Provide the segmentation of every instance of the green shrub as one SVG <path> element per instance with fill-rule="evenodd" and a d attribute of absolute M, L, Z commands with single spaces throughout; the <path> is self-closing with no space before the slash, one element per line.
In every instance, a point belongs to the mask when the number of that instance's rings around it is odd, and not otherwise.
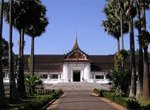
<path fill-rule="evenodd" d="M 95 88 L 93 91 L 95 92 L 93 93 L 96 93 L 99 97 L 103 97 L 103 94 L 104 90 L 99 89 L 101 90 Z"/>
<path fill-rule="evenodd" d="M 34 99 L 30 104 L 29 106 L 31 107 L 28 107 L 33 109 L 31 110 L 36 110 L 42 107 L 48 103 L 49 101 L 57 97 L 58 95 L 62 93 L 62 90 L 59 90 L 55 91 L 55 90 L 49 95 L 44 95 L 41 97 L 37 97 L 35 101 Z"/>
<path fill-rule="evenodd" d="M 54 98 L 54 96 L 52 95 L 48 95 L 50 96 L 47 95 L 45 96 L 35 98 L 37 99 L 32 101 L 31 102 L 28 107 L 31 108 L 33 109 L 31 110 L 36 110 L 42 107 L 47 104 L 50 100 Z"/>
<path fill-rule="evenodd" d="M 35 89 L 37 85 L 42 85 L 42 81 L 38 76 L 30 74 L 27 74 L 25 77 L 25 84 L 28 89 L 27 93 L 28 92 L 31 96 L 32 95 L 35 93 Z"/>
<path fill-rule="evenodd" d="M 136 110 L 140 109 L 140 103 L 139 105 L 138 101 L 135 100 L 130 98 L 126 97 L 120 95 L 119 97 L 117 93 L 116 95 L 115 92 L 105 92 L 104 91 L 103 96 L 109 99 L 114 102 L 126 107 L 129 109 L 136 109 Z"/>
<path fill-rule="evenodd" d="M 146 105 L 142 105 L 141 107 L 141 110 L 150 110 L 150 104 Z"/>
<path fill-rule="evenodd" d="M 120 93 L 123 92 L 121 93 L 127 94 L 128 93 L 128 89 L 130 82 L 131 77 L 130 79 L 130 77 L 131 75 L 129 70 L 125 70 L 119 69 L 117 70 L 116 69 L 109 71 L 108 76 L 108 77 L 112 82 L 113 89 L 116 91 L 120 91 Z"/>
<path fill-rule="evenodd" d="M 50 103 L 48 102 L 55 98 L 59 95 L 62 94 L 62 90 L 56 90 L 58 91 L 53 90 L 51 93 L 47 94 L 41 94 L 43 95 L 39 94 L 35 94 L 34 96 L 27 97 L 29 98 L 23 100 L 18 103 L 14 104 L 9 104 L 9 108 L 8 105 L 6 110 L 39 110 L 47 104 Z"/>

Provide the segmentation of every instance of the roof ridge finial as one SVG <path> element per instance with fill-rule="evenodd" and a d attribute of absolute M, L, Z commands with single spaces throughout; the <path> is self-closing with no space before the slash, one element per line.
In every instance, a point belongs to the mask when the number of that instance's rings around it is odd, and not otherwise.
<path fill-rule="evenodd" d="M 77 35 L 77 31 L 76 33 L 75 40 L 74 44 L 73 49 L 75 49 L 79 48 L 78 44 Z"/>

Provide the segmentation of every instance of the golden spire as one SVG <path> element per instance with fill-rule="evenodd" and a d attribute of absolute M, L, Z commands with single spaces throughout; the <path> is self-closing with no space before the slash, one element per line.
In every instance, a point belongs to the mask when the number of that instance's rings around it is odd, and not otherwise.
<path fill-rule="evenodd" d="M 77 36 L 77 32 L 76 35 L 74 44 L 73 49 L 78 49 L 79 48 L 78 43 Z"/>

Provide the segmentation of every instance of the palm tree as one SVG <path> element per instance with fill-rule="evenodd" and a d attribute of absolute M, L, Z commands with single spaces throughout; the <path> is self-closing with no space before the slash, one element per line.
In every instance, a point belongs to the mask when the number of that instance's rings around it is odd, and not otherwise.
<path fill-rule="evenodd" d="M 144 68 L 143 81 L 143 96 L 142 94 L 143 98 L 149 98 L 150 96 L 149 92 L 150 94 L 149 89 L 149 73 L 148 60 L 148 45 L 146 45 L 142 48 L 144 48 Z M 150 37 L 149 34 L 148 36 Z M 144 36 L 145 36 L 145 35 L 144 34 Z"/>
<path fill-rule="evenodd" d="M 149 86 L 149 74 L 148 76 L 149 72 L 148 55 L 148 45 L 144 45 L 143 47 L 144 51 L 144 67 L 143 82 L 143 97 L 145 98 L 149 98 L 150 97 Z M 148 4 L 147 5 L 147 2 L 142 1 L 141 4 L 142 8 L 142 12 L 143 26 L 143 31 L 145 34 L 146 30 L 146 11 L 145 13 L 146 8 L 149 8 L 148 6 L 150 5 Z M 146 34 L 143 35 L 146 37 Z M 150 1 L 148 1 L 148 3 L 149 3 L 150 3 Z"/>
<path fill-rule="evenodd" d="M 124 51 L 124 44 L 123 31 L 123 14 L 124 10 L 123 1 L 121 0 L 119 0 L 119 4 L 120 12 L 120 18 L 119 16 L 120 20 L 120 29 L 122 41 L 122 48 Z"/>
<path fill-rule="evenodd" d="M 134 36 L 133 21 L 134 16 L 136 15 L 135 6 L 134 8 L 133 0 L 130 1 L 130 0 L 127 2 L 128 7 L 126 13 L 129 19 L 129 27 L 130 41 L 130 49 L 131 53 L 130 55 L 131 69 L 131 83 L 130 88 L 129 97 L 135 97 L 136 95 L 136 73 L 135 58 L 135 51 Z"/>
<path fill-rule="evenodd" d="M 118 51 L 120 51 L 120 37 L 122 37 L 122 48 L 124 48 L 123 33 L 127 33 L 128 31 L 128 21 L 127 16 L 122 16 L 122 14 L 124 14 L 122 10 L 124 9 L 122 7 L 123 1 L 117 0 L 109 0 L 105 7 L 103 12 L 106 14 L 107 20 L 103 21 L 103 24 L 102 25 L 104 26 L 105 30 L 106 31 L 115 38 L 117 39 L 118 45 Z M 119 7 L 121 8 L 118 8 Z"/>
<path fill-rule="evenodd" d="M 4 102 L 4 96 L 5 98 L 4 89 L 3 78 L 2 65 L 2 52 L 0 52 L 0 106 L 2 106 Z M 3 6 L 4 0 L 0 0 L 0 50 L 2 50 L 2 32 L 3 22 L 2 24 L 3 20 Z"/>
<path fill-rule="evenodd" d="M 8 67 L 8 43 L 3 37 L 2 39 L 2 69 L 4 67 Z"/>
<path fill-rule="evenodd" d="M 35 12 L 31 14 L 35 17 L 30 25 L 28 25 L 26 30 L 24 31 L 29 35 L 30 35 L 32 39 L 31 42 L 31 58 L 30 56 L 31 60 L 31 72 L 30 70 L 31 74 L 35 75 L 34 74 L 34 43 L 35 37 L 40 36 L 44 31 L 45 33 L 45 29 L 48 24 L 48 19 L 45 17 L 46 13 L 46 7 L 42 5 L 40 1 L 39 1 L 36 8 L 34 9 L 36 10 L 32 12 Z"/>
<path fill-rule="evenodd" d="M 103 26 L 104 27 L 106 32 L 111 35 L 117 40 L 118 48 L 118 53 L 120 50 L 120 31 L 114 22 L 117 21 L 113 18 L 114 19 L 108 18 L 107 20 L 103 21 L 102 27 Z"/>
<path fill-rule="evenodd" d="M 138 73 L 137 82 L 137 86 L 136 97 L 138 98 L 142 96 L 143 82 L 143 51 L 141 43 L 140 44 L 141 39 L 140 34 L 141 36 L 141 15 L 140 4 L 140 0 L 137 0 L 136 3 L 137 9 L 137 13 L 138 19 L 136 23 L 135 21 L 135 26 L 138 30 L 138 39 L 139 43 L 138 41 L 139 45 L 139 49 L 138 64 Z"/>
<path fill-rule="evenodd" d="M 44 18 L 41 22 L 40 20 L 37 26 L 36 24 L 33 26 L 34 27 L 30 29 L 32 30 L 28 31 L 31 36 L 32 40 L 31 41 L 31 73 L 34 74 L 34 43 L 35 37 L 40 36 L 44 31 L 45 33 L 45 29 L 48 24 L 48 22 L 47 18 Z"/>
<path fill-rule="evenodd" d="M 26 9 L 25 7 L 29 6 L 24 4 L 27 2 L 24 3 L 24 2 L 20 0 L 16 0 L 13 3 L 13 5 L 12 9 L 13 7 L 12 13 L 14 16 L 13 20 L 12 21 L 12 25 L 18 30 L 20 35 L 19 40 L 20 38 L 19 43 L 19 53 L 18 57 L 19 61 L 18 74 L 18 81 L 17 79 L 18 87 L 19 97 L 22 98 L 26 97 L 25 89 L 24 78 L 23 60 L 22 57 L 24 55 L 21 55 L 22 50 L 21 45 L 22 42 L 20 41 L 23 40 L 23 36 L 25 35 L 22 34 L 22 30 L 25 26 L 26 17 L 25 16 Z M 7 3 L 5 3 L 5 7 L 4 14 L 6 20 L 9 24 L 9 4 Z"/>
<path fill-rule="evenodd" d="M 24 98 L 26 96 L 24 82 L 24 59 L 23 61 L 24 57 L 24 34 L 26 34 L 25 30 L 26 30 L 30 29 L 27 27 L 34 25 L 36 21 L 37 25 L 38 23 L 36 19 L 38 19 L 43 15 L 45 14 L 40 12 L 43 10 L 47 10 L 46 9 L 42 9 L 40 8 L 40 4 L 38 3 L 41 3 L 40 0 L 25 1 L 23 0 L 16 0 L 14 3 L 13 9 L 13 13 L 15 17 L 13 20 L 13 24 L 15 28 L 19 31 L 20 35 L 19 40 L 19 65 L 18 80 L 18 84 L 19 96 L 20 98 Z M 8 20 L 8 10 L 6 7 L 5 16 L 7 22 Z"/>
<path fill-rule="evenodd" d="M 9 67 L 10 81 L 10 100 L 13 102 L 17 100 L 18 100 L 17 92 L 15 80 L 14 70 L 13 66 L 14 66 L 13 62 L 13 58 L 12 45 L 13 44 L 12 41 L 12 18 L 13 20 L 12 16 L 13 18 L 12 13 L 12 8 L 13 0 L 9 0 L 9 25 L 10 23 L 9 27 L 10 25 L 9 29 L 10 27 L 9 32 Z"/>

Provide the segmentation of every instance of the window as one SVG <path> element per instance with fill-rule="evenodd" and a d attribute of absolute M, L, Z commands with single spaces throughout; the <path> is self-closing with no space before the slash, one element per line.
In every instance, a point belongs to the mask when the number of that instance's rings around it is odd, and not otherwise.
<path fill-rule="evenodd" d="M 40 75 L 40 78 L 45 79 L 49 78 L 48 77 L 48 75 L 47 74 L 44 74 Z"/>
<path fill-rule="evenodd" d="M 96 74 L 95 79 L 104 79 L 104 75 L 97 75 Z"/>
<path fill-rule="evenodd" d="M 3 78 L 5 78 L 5 72 L 3 72 Z"/>
<path fill-rule="evenodd" d="M 53 79 L 58 79 L 58 74 L 52 74 L 51 77 Z"/>

